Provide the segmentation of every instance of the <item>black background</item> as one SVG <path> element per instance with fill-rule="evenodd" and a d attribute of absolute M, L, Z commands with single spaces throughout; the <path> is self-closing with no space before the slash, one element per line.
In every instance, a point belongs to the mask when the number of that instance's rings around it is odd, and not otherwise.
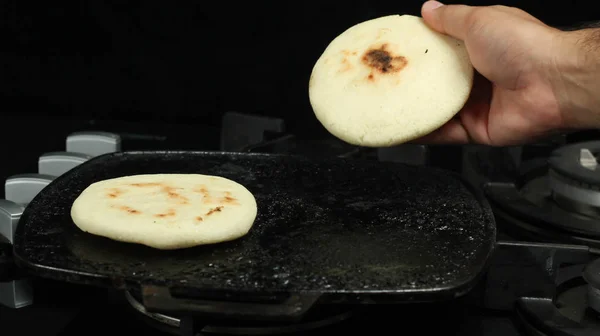
<path fill-rule="evenodd" d="M 233 110 L 248 113 L 286 117 L 290 129 L 319 127 L 311 111 L 307 93 L 307 83 L 313 64 L 331 39 L 353 24 L 375 17 L 395 13 L 419 14 L 422 1 L 366 1 L 118 1 L 46 1 L 13 0 L 0 2 L 0 30 L 3 42 L 0 46 L 0 110 L 4 116 L 31 116 L 48 115 L 57 117 L 129 120 L 135 121 L 189 123 L 218 125 L 223 112 Z M 590 0 L 553 2 L 538 0 L 534 1 L 466 1 L 475 5 L 501 4 L 520 7 L 551 25 L 566 26 L 598 19 Z"/>

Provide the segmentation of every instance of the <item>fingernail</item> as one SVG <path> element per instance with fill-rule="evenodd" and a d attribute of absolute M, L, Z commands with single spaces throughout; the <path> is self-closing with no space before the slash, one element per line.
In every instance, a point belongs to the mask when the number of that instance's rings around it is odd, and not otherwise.
<path fill-rule="evenodd" d="M 444 5 L 443 3 L 436 1 L 427 1 L 424 5 L 424 9 L 427 10 L 433 10 L 438 8 Z"/>

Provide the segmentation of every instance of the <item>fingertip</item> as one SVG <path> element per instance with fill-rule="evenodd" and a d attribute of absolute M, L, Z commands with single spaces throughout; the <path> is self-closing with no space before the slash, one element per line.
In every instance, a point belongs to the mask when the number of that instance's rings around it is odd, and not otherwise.
<path fill-rule="evenodd" d="M 432 0 L 428 0 L 430 1 L 426 1 L 422 6 L 422 13 L 432 11 L 444 5 L 440 2 Z"/>
<path fill-rule="evenodd" d="M 440 2 L 432 0 L 430 0 L 425 2 L 422 6 L 421 10 L 421 14 L 423 18 L 426 23 L 434 28 L 435 28 L 439 25 L 437 25 L 436 16 L 434 12 L 437 9 L 443 6 L 445 6 Z"/>

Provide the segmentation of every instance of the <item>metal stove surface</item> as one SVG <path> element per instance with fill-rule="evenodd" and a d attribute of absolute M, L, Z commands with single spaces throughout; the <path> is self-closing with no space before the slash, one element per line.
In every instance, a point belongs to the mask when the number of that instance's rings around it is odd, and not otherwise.
<path fill-rule="evenodd" d="M 18 279 L 0 279 L 0 285 L 10 290 L 9 297 L 0 289 L 0 300 L 23 307 L 18 309 L 0 307 L 0 335 L 78 335 L 95 331 L 117 335 L 143 334 L 147 335 L 250 334 L 295 334 L 322 335 L 334 332 L 379 333 L 394 331 L 410 334 L 433 332 L 438 334 L 471 336 L 520 335 L 566 335 L 583 336 L 600 334 L 599 315 L 593 308 L 599 291 L 588 283 L 600 283 L 600 261 L 592 262 L 598 255 L 598 250 L 585 245 L 560 245 L 566 241 L 553 237 L 542 239 L 534 234 L 529 236 L 511 230 L 515 225 L 499 216 L 499 242 L 486 274 L 477 287 L 463 298 L 453 301 L 424 305 L 392 305 L 349 307 L 321 307 L 310 320 L 299 325 L 263 324 L 208 320 L 183 316 L 156 316 L 144 311 L 133 295 L 117 291 L 78 286 L 18 275 Z M 246 151 L 303 154 L 310 156 L 340 156 L 368 160 L 393 161 L 421 165 L 431 165 L 460 172 L 474 184 L 514 182 L 530 161 L 545 160 L 555 148 L 569 141 L 562 138 L 539 144 L 517 148 L 492 149 L 475 146 L 428 146 L 409 145 L 379 150 L 364 149 L 346 145 L 334 139 L 307 140 L 286 134 L 283 121 L 230 113 L 224 117 L 220 140 L 214 137 L 209 140 L 178 135 L 186 130 L 162 130 L 158 127 L 150 132 L 131 132 L 129 126 L 106 125 L 95 129 L 90 124 L 65 127 L 55 142 L 64 142 L 64 134 L 71 135 L 63 152 L 39 156 L 36 176 L 14 176 L 8 179 L 7 200 L 18 205 L 10 209 L 18 212 L 49 180 L 85 159 L 81 154 L 91 156 L 122 149 L 219 149 L 229 151 Z M 10 249 L 5 248 L 5 257 L 0 251 L 0 261 L 10 259 Z M 18 217 L 9 217 L 11 230 L 18 224 Z M 543 243 L 520 243 L 525 236 L 528 241 L 547 241 Z M 8 235 L 5 214 L 3 221 L 4 235 Z M 583 140 L 600 139 L 596 133 Z M 82 129 L 89 133 L 72 133 Z M 112 133 L 88 132 L 98 130 Z"/>

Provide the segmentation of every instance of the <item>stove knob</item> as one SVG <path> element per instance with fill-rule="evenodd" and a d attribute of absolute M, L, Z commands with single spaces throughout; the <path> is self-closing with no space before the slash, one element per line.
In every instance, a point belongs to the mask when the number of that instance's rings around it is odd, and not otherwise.
<path fill-rule="evenodd" d="M 13 239 L 17 224 L 19 220 L 24 209 L 22 205 L 4 199 L 0 199 L 0 235 L 5 236 L 12 245 Z"/>
<path fill-rule="evenodd" d="M 66 151 L 70 152 L 86 154 L 92 156 L 97 156 L 109 153 L 117 152 L 121 150 L 121 139 L 118 134 L 103 132 L 77 132 L 69 135 L 66 140 Z"/>
<path fill-rule="evenodd" d="M 80 153 L 58 152 L 49 152 L 51 153 L 46 153 L 39 157 L 38 164 L 38 173 L 41 174 L 55 176 L 59 176 L 65 173 L 71 169 L 79 165 L 92 158 L 90 155 Z"/>
<path fill-rule="evenodd" d="M 15 309 L 22 308 L 31 305 L 33 302 L 33 292 L 30 280 L 28 279 L 20 279 L 7 282 L 0 282 L 0 305 Z"/>
<path fill-rule="evenodd" d="M 27 306 L 33 303 L 33 299 L 31 283 L 28 279 L 20 279 L 4 282 L 0 282 L 0 305 L 12 308 L 19 308 Z M 0 199 L 0 234 L 6 238 L 12 244 L 17 225 L 23 211 L 23 207 L 11 201 Z M 13 266 L 7 262 L 0 265 L 7 268 Z"/>
<path fill-rule="evenodd" d="M 39 174 L 18 174 L 20 175 L 15 175 L 8 178 L 5 183 L 5 199 L 23 205 L 27 204 L 44 188 L 55 178 L 54 176 Z"/>

